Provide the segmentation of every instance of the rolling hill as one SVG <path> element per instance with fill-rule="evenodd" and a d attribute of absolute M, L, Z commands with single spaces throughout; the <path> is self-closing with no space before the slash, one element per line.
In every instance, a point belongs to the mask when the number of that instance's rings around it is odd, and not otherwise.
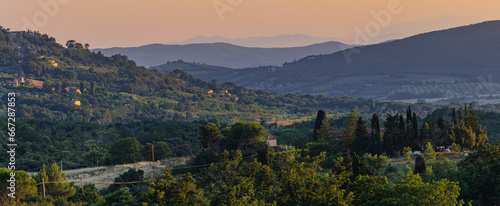
<path fill-rule="evenodd" d="M 327 54 L 342 50 L 351 46 L 343 43 L 330 41 L 322 43 L 299 47 L 271 48 L 243 47 L 225 43 L 205 43 L 199 44 L 177 45 L 152 44 L 139 47 L 123 48 L 95 49 L 93 51 L 99 51 L 108 56 L 116 54 L 121 54 L 127 56 L 141 66 L 154 66 L 166 63 L 168 61 L 173 61 L 181 59 L 190 62 L 197 62 L 233 68 L 239 68 L 265 66 L 270 65 L 279 66 L 286 62 L 302 58 L 305 56 L 321 54 Z"/>
<path fill-rule="evenodd" d="M 334 96 L 349 96 L 382 99 L 455 98 L 496 95 L 500 88 L 500 25 L 500 21 L 489 21 L 481 23 L 444 30 L 425 33 L 402 39 L 379 44 L 358 47 L 326 55 L 312 55 L 294 62 L 286 63 L 280 67 L 263 67 L 240 70 L 219 70 L 209 69 L 204 72 L 192 73 L 197 77 L 208 80 L 215 79 L 221 82 L 230 81 L 249 88 L 282 93 L 291 93 L 326 94 Z M 180 67 L 177 63 L 163 65 L 155 68 L 161 70 L 169 70 Z"/>
<path fill-rule="evenodd" d="M 406 104 L 378 102 L 366 99 L 329 97 L 324 95 L 283 95 L 262 91 L 248 89 L 229 83 L 222 84 L 215 81 L 208 82 L 196 78 L 180 70 L 165 72 L 150 70 L 140 66 L 123 55 L 115 55 L 108 57 L 99 52 L 95 53 L 88 50 L 78 43 L 68 44 L 67 48 L 57 43 L 55 39 L 47 35 L 36 32 L 11 32 L 0 27 L 0 81 L 0 96 L 5 97 L 7 92 L 15 92 L 21 94 L 17 100 L 17 117 L 31 119 L 45 119 L 61 121 L 78 121 L 103 123 L 144 121 L 153 119 L 166 120 L 203 120 L 216 119 L 220 122 L 255 121 L 266 119 L 271 122 L 280 122 L 284 124 L 299 120 L 312 115 L 321 107 L 339 114 L 349 111 L 355 107 L 366 108 L 362 113 L 404 111 Z M 428 105 L 421 105 L 419 110 L 423 116 L 436 106 Z M 15 84 L 10 83 L 21 76 L 27 81 Z M 227 68 L 215 68 L 223 71 Z M 35 79 L 39 86 L 35 86 Z M 5 111 L 5 106 L 0 110 Z"/>

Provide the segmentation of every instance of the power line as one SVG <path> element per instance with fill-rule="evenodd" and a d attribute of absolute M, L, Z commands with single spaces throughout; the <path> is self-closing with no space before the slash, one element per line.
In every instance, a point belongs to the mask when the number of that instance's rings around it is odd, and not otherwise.
<path fill-rule="evenodd" d="M 79 180 L 71 180 L 56 182 L 42 182 L 35 185 L 48 184 L 57 184 L 62 183 L 79 182 L 81 181 L 86 182 L 90 182 L 100 184 L 133 184 L 145 182 L 149 182 L 153 180 L 134 181 L 130 182 L 107 182 L 97 181 L 81 179 Z"/>

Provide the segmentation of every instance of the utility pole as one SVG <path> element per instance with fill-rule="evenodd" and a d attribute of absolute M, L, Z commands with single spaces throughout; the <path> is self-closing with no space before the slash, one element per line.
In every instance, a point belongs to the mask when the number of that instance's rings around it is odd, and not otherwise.
<path fill-rule="evenodd" d="M 81 185 L 82 191 L 82 195 L 84 195 L 84 190 L 83 183 L 83 179 L 81 176 Z"/>
<path fill-rule="evenodd" d="M 45 185 L 44 178 L 42 178 L 43 190 L 44 199 L 46 196 Z"/>
<path fill-rule="evenodd" d="M 61 159 L 60 163 L 61 167 L 60 165 L 61 168 L 61 171 L 63 171 L 63 166 L 62 161 Z"/>
<path fill-rule="evenodd" d="M 154 163 L 154 145 L 152 145 L 152 160 Z"/>

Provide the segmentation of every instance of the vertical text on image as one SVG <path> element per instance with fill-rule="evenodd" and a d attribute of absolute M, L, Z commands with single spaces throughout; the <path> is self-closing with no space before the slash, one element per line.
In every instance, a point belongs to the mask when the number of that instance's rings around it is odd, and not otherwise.
<path fill-rule="evenodd" d="M 7 94 L 7 114 L 8 120 L 7 124 L 8 136 L 7 153 L 9 154 L 9 158 L 8 169 L 14 171 L 10 173 L 10 177 L 7 181 L 7 189 L 11 192 L 7 195 L 12 198 L 15 198 L 16 183 L 15 174 L 14 170 L 16 169 L 16 152 L 15 150 L 17 146 L 15 137 L 16 127 L 15 121 L 16 113 L 15 107 L 16 105 L 16 94 L 12 92 Z"/>

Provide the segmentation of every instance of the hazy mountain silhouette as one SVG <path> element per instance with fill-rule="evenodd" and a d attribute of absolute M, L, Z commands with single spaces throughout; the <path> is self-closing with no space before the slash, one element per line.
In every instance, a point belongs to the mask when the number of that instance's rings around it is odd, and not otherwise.
<path fill-rule="evenodd" d="M 352 46 L 338 42 L 326 42 L 322 43 L 301 47 L 275 48 L 267 48 L 245 47 L 237 46 L 226 43 L 192 44 L 186 45 L 172 45 L 154 44 L 137 47 L 122 48 L 96 49 L 92 51 L 100 51 L 105 55 L 110 56 L 116 54 L 126 55 L 133 60 L 139 65 L 144 66 L 154 66 L 166 63 L 168 61 L 173 61 L 181 59 L 188 62 L 198 62 L 212 65 L 236 68 L 256 67 L 266 65 L 281 66 L 283 63 L 299 59 L 309 55 L 327 54 L 342 50 Z"/>
<path fill-rule="evenodd" d="M 199 73 L 194 75 L 203 79 L 216 79 L 220 82 L 229 81 L 255 89 L 261 89 L 283 93 L 296 92 L 315 94 L 327 94 L 337 96 L 350 96 L 385 99 L 397 99 L 443 97 L 454 97 L 489 94 L 496 94 L 500 89 L 500 25 L 500 21 L 489 21 L 477 24 L 421 34 L 407 38 L 374 45 L 357 47 L 327 55 L 313 55 L 294 62 L 285 64 L 281 67 L 267 67 L 239 70 L 207 70 L 203 73 Z M 157 67 L 165 70 L 172 69 L 175 65 L 169 66 Z"/>

